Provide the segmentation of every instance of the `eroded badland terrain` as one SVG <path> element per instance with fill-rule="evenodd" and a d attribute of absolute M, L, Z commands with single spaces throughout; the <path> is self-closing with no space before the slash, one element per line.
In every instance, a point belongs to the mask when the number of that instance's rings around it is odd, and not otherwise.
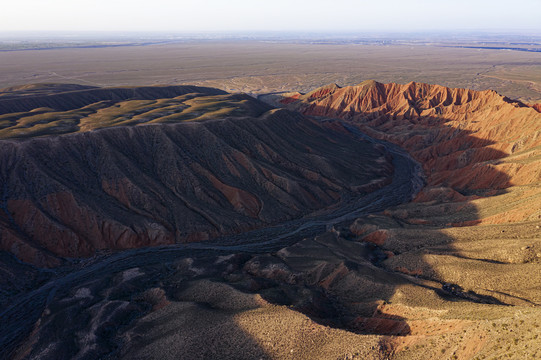
<path fill-rule="evenodd" d="M 282 72 L 238 76 L 239 69 L 223 66 L 235 74 L 225 79 L 200 77 L 196 85 L 134 86 L 118 81 L 107 88 L 89 84 L 90 78 L 71 84 L 14 85 L 0 91 L 0 345 L 5 359 L 92 359 L 96 358 L 155 359 L 536 359 L 541 357 L 541 118 L 537 82 L 500 82 L 498 91 L 483 89 L 480 81 L 496 81 L 457 67 L 427 74 L 404 71 L 397 77 L 395 64 L 378 63 L 390 69 L 373 78 L 398 77 L 394 82 L 376 82 L 361 74 L 358 85 L 338 86 L 341 77 L 351 84 L 356 79 L 343 70 L 341 74 L 299 71 L 303 61 L 289 63 Z M 536 54 L 508 54 L 516 64 L 515 73 L 534 62 Z M 412 76 L 423 81 L 425 75 L 434 84 L 441 75 L 443 86 L 402 80 Z M 461 51 L 474 57 L 473 49 L 424 49 L 428 51 Z M 304 48 L 325 57 L 321 46 Z M 345 47 L 344 63 L 350 55 L 359 48 Z M 277 61 L 267 58 L 271 71 Z M 502 55 L 486 49 L 488 57 Z"/>

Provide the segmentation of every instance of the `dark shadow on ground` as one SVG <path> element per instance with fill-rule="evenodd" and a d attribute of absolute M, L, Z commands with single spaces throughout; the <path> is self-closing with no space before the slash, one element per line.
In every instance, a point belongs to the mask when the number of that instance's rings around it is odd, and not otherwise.
<path fill-rule="evenodd" d="M 424 249 L 443 254 L 454 254 L 460 251 L 453 247 L 454 239 L 442 230 L 456 226 L 448 223 L 473 224 L 479 221 L 479 213 L 467 196 L 489 196 L 486 191 L 493 183 L 509 187 L 509 177 L 487 165 L 481 178 L 457 176 L 474 166 L 471 149 L 478 149 L 479 158 L 492 161 L 502 158 L 506 154 L 486 148 L 494 142 L 477 138 L 467 131 L 445 127 L 446 118 L 428 117 L 422 120 L 431 126 L 438 125 L 444 129 L 437 134 L 430 134 L 431 141 L 423 148 L 421 138 L 406 140 L 413 156 L 424 163 L 430 187 L 444 186 L 443 195 L 425 204 L 417 204 L 411 208 L 392 209 L 388 213 L 361 218 L 353 230 L 350 222 L 335 225 L 335 231 L 302 240 L 277 252 L 256 255 L 221 252 L 211 254 L 203 252 L 179 254 L 176 259 L 161 260 L 114 262 L 109 269 L 90 265 L 88 274 L 60 291 L 50 290 L 37 306 L 39 315 L 24 341 L 5 354 L 6 358 L 70 358 L 80 354 L 90 358 L 238 358 L 271 357 L 255 339 L 235 324 L 235 314 L 260 306 L 248 294 L 258 294 L 269 303 L 286 306 L 308 316 L 319 324 L 345 329 L 361 334 L 404 336 L 412 333 L 406 318 L 395 313 L 386 313 L 386 304 L 392 302 L 399 288 L 408 285 L 418 286 L 420 295 L 431 293 L 445 301 L 505 305 L 501 297 L 479 294 L 472 290 L 464 290 L 461 284 L 443 282 L 423 259 Z M 226 293 L 204 293 L 197 297 L 188 291 L 195 283 L 208 280 L 240 290 L 236 295 L 243 297 L 244 304 L 237 308 L 229 307 Z M 431 238 L 391 239 L 392 229 L 431 231 Z M 429 223 L 418 225 L 411 220 L 425 217 L 424 206 L 431 213 Z M 401 256 L 409 266 L 398 268 L 388 264 Z M 347 132 L 338 122 L 329 125 Z M 411 212 L 401 218 L 399 211 Z"/>

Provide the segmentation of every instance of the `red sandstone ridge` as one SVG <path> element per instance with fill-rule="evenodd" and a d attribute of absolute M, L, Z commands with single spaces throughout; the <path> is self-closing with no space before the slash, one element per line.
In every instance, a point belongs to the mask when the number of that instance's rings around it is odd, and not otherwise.
<path fill-rule="evenodd" d="M 297 101 L 300 98 L 301 94 L 299 93 L 297 93 L 290 96 L 286 97 L 281 100 L 280 99 L 280 103 L 286 105 L 293 102 Z"/>
<path fill-rule="evenodd" d="M 509 186 L 535 183 L 541 179 L 541 165 L 538 160 L 541 146 L 541 113 L 517 101 L 512 101 L 491 90 L 481 91 L 448 88 L 440 86 L 412 82 L 404 85 L 391 83 L 383 84 L 373 81 L 366 81 L 356 86 L 338 87 L 333 85 L 317 89 L 290 102 L 288 107 L 309 115 L 339 118 L 350 121 L 371 136 L 398 144 L 406 149 L 423 164 L 428 178 L 428 185 L 458 189 L 501 189 Z M 431 192 L 425 191 L 422 196 L 426 196 Z"/>

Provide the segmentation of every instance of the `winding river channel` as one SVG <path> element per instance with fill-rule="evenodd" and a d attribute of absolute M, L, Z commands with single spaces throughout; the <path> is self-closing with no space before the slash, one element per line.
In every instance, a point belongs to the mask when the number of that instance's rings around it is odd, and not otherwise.
<path fill-rule="evenodd" d="M 424 179 L 421 165 L 413 159 L 402 149 L 394 144 L 370 138 L 348 123 L 342 122 L 345 128 L 355 137 L 382 145 L 392 154 L 394 170 L 392 181 L 389 185 L 363 196 L 346 200 L 326 212 L 320 212 L 274 226 L 255 230 L 236 235 L 219 238 L 205 242 L 128 250 L 93 259 L 67 269 L 58 269 L 48 282 L 38 288 L 15 298 L 10 305 L 0 313 L 0 348 L 4 354 L 0 357 L 9 356 L 23 339 L 31 332 L 36 322 L 57 293 L 65 293 L 75 286 L 91 279 L 137 267 L 141 267 L 157 264 L 166 264 L 184 257 L 196 258 L 212 255 L 225 255 L 235 253 L 259 254 L 276 252 L 301 240 L 324 232 L 334 225 L 372 213 L 380 212 L 390 207 L 410 201 L 420 190 L 424 183 Z M 341 121 L 330 119 L 319 119 L 319 121 Z"/>

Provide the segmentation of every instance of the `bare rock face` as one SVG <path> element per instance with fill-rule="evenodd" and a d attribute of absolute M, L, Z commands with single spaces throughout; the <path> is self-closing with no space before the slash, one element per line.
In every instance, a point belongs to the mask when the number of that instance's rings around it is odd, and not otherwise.
<path fill-rule="evenodd" d="M 538 148 L 541 144 L 541 115 L 536 110 L 517 101 L 512 101 L 490 90 L 480 91 L 447 88 L 442 86 L 411 82 L 405 85 L 395 84 L 383 84 L 372 81 L 366 81 L 358 85 L 340 88 L 333 84 L 300 96 L 284 99 L 284 104 L 305 114 L 349 120 L 371 136 L 398 144 L 407 150 L 424 165 L 424 169 L 428 176 L 428 185 L 468 190 L 477 189 L 500 189 L 515 185 L 535 183 L 541 177 L 539 161 L 533 162 L 538 156 Z"/>
<path fill-rule="evenodd" d="M 142 126 L 116 126 L 98 130 L 20 140 L 0 140 L 0 249 L 12 252 L 21 260 L 42 266 L 60 265 L 61 258 L 86 257 L 101 249 L 122 249 L 205 240 L 270 225 L 301 216 L 337 203 L 345 196 L 358 195 L 389 183 L 392 170 L 388 156 L 383 149 L 349 135 L 328 129 L 314 121 L 286 110 L 269 110 L 265 105 L 246 97 L 241 103 L 253 102 L 256 109 L 267 108 L 259 117 L 230 116 L 226 118 L 194 122 L 160 123 Z"/>

